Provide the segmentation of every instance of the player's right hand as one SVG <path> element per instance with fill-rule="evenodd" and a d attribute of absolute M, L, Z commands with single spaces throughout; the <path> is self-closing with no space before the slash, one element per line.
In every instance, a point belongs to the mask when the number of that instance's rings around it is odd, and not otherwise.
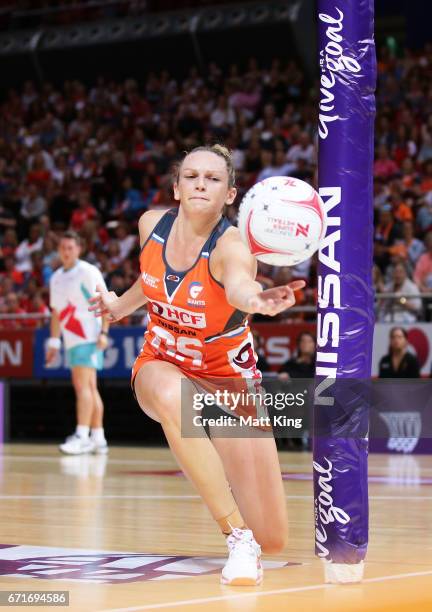
<path fill-rule="evenodd" d="M 249 298 L 246 312 L 252 313 L 258 313 L 269 316 L 274 316 L 287 309 L 295 305 L 296 301 L 295 296 L 295 292 L 305 287 L 304 280 L 292 281 L 286 285 L 271 288 L 263 291 Z"/>
<path fill-rule="evenodd" d="M 59 350 L 55 348 L 48 348 L 46 354 L 46 365 L 48 365 L 52 364 L 55 360 L 58 354 Z"/>
<path fill-rule="evenodd" d="M 89 299 L 90 306 L 88 310 L 95 313 L 95 317 L 106 316 L 111 321 L 113 322 L 121 318 L 116 311 L 115 305 L 119 298 L 113 291 L 109 291 L 97 284 L 96 289 L 96 295 Z"/>

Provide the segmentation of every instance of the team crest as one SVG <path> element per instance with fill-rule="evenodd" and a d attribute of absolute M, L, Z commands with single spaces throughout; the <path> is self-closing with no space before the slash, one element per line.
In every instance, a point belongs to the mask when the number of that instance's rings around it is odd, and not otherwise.
<path fill-rule="evenodd" d="M 188 292 L 189 296 L 187 301 L 189 305 L 197 307 L 205 306 L 205 301 L 201 299 L 198 299 L 201 295 L 204 289 L 202 283 L 195 281 L 191 282 L 188 288 Z"/>

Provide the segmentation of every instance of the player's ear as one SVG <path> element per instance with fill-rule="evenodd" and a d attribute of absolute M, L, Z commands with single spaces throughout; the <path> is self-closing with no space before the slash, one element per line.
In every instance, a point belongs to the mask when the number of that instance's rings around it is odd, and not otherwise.
<path fill-rule="evenodd" d="M 234 202 L 237 195 L 237 189 L 234 187 L 232 187 L 228 189 L 227 197 L 225 202 L 227 205 L 231 205 Z"/>
<path fill-rule="evenodd" d="M 174 198 L 174 199 L 178 201 L 180 200 L 180 196 L 178 188 L 178 186 L 177 182 L 174 182 L 173 186 Z"/>

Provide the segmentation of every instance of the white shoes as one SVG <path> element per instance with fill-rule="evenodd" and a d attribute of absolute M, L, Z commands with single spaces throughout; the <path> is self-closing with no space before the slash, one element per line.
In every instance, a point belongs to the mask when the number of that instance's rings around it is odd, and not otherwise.
<path fill-rule="evenodd" d="M 103 455 L 108 453 L 108 447 L 107 442 L 105 439 L 102 441 L 97 441 L 92 438 L 89 439 L 92 441 L 94 447 L 92 451 L 94 454 L 98 454 Z"/>
<path fill-rule="evenodd" d="M 66 438 L 66 440 L 63 444 L 59 445 L 59 449 L 64 453 L 70 455 L 78 455 L 93 452 L 95 448 L 95 444 L 89 437 L 85 438 L 81 437 L 76 434 L 74 434 Z"/>
<path fill-rule="evenodd" d="M 221 583 L 225 585 L 236 586 L 255 586 L 261 584 L 263 577 L 263 569 L 261 563 L 261 548 L 254 539 L 252 531 L 248 529 L 243 529 L 235 528 L 227 538 L 227 543 L 229 551 L 229 558 L 222 571 L 221 579 Z"/>
<path fill-rule="evenodd" d="M 108 454 L 108 446 L 106 440 L 96 441 L 91 437 L 84 438 L 79 436 L 76 433 L 66 438 L 67 439 L 63 444 L 59 445 L 59 449 L 64 453 L 70 455 L 78 455 L 90 453 L 99 454 Z"/>

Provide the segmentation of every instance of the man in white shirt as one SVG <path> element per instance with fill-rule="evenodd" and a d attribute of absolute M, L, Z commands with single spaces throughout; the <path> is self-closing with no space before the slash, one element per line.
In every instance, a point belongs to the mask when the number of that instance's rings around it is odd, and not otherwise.
<path fill-rule="evenodd" d="M 36 223 L 30 226 L 29 237 L 21 242 L 15 252 L 16 269 L 21 272 L 31 272 L 32 266 L 31 256 L 33 252 L 41 251 L 43 247 L 43 238 L 41 234 L 41 225 Z"/>
<path fill-rule="evenodd" d="M 105 282 L 98 268 L 80 259 L 80 238 L 75 232 L 69 231 L 62 236 L 59 245 L 59 255 L 63 265 L 50 278 L 50 304 L 52 312 L 50 335 L 47 346 L 47 365 L 55 360 L 61 345 L 61 336 L 65 346 L 68 364 L 71 369 L 73 384 L 76 396 L 77 427 L 75 433 L 67 438 L 59 447 L 62 452 L 74 455 L 92 452 L 103 453 L 108 452 L 103 426 L 103 403 L 97 388 L 96 371 L 103 368 L 103 351 L 108 346 L 108 320 L 97 318 L 88 310 L 88 301 L 98 285 L 105 287 Z"/>
<path fill-rule="evenodd" d="M 298 143 L 291 146 L 288 151 L 286 158 L 288 162 L 295 163 L 300 159 L 302 159 L 309 165 L 314 165 L 316 162 L 316 152 L 314 147 L 309 136 L 305 131 L 300 136 Z"/>
<path fill-rule="evenodd" d="M 394 265 L 393 272 L 393 282 L 385 286 L 385 292 L 392 293 L 402 296 L 398 299 L 393 297 L 383 301 L 382 310 L 379 314 L 378 319 L 385 322 L 406 323 L 412 323 L 418 320 L 422 307 L 422 303 L 420 291 L 417 285 L 409 278 L 406 265 L 400 261 Z"/>

